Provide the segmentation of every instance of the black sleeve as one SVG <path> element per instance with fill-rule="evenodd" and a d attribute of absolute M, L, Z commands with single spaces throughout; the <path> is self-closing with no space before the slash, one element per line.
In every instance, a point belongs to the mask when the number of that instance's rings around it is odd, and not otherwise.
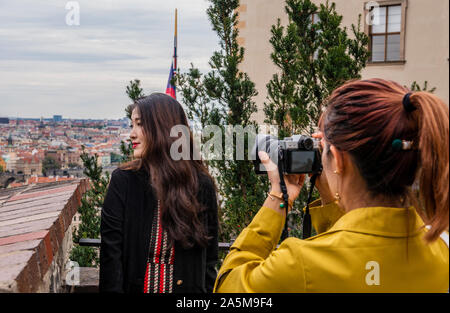
<path fill-rule="evenodd" d="M 211 182 L 207 189 L 207 193 L 206 197 L 208 201 L 207 204 L 207 214 L 208 236 L 212 238 L 208 242 L 206 257 L 206 275 L 205 280 L 206 290 L 208 293 L 212 293 L 215 281 L 217 276 L 216 265 L 218 261 L 218 209 L 216 191 Z"/>
<path fill-rule="evenodd" d="M 101 226 L 100 269 L 99 292 L 124 292 L 123 287 L 123 266 L 122 262 L 123 246 L 123 218 L 126 200 L 126 189 L 127 185 L 126 178 L 120 170 L 116 169 L 112 174 L 111 179 L 104 202 L 101 213 Z"/>

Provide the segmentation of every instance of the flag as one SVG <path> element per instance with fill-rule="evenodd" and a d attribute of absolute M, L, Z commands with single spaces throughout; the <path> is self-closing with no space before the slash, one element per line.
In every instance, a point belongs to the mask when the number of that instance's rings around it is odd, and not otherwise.
<path fill-rule="evenodd" d="M 177 9 L 175 9 L 175 25 L 174 46 L 174 52 L 173 59 L 170 71 L 169 78 L 166 90 L 166 94 L 170 95 L 171 96 L 175 99 L 176 99 L 176 87 L 172 84 L 172 80 L 175 75 L 176 75 L 177 67 Z"/>
<path fill-rule="evenodd" d="M 166 90 L 166 94 L 167 94 L 176 99 L 176 88 L 171 82 L 174 76 L 175 72 L 174 73 L 174 69 L 173 62 L 170 71 L 170 73 Z"/>

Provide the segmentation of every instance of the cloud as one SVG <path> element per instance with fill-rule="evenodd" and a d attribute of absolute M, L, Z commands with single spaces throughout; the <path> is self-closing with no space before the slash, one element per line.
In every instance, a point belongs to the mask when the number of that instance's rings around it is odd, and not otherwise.
<path fill-rule="evenodd" d="M 124 106 L 130 102 L 125 93 L 125 88 L 129 81 L 135 78 L 140 79 L 146 94 L 156 91 L 165 91 L 173 52 L 174 10 L 178 7 L 178 45 L 179 65 L 182 70 L 189 68 L 191 61 L 203 71 L 208 70 L 208 61 L 213 52 L 218 49 L 216 37 L 212 30 L 206 15 L 207 0 L 167 0 L 163 1 L 149 0 L 86 0 L 78 1 L 80 8 L 80 26 L 67 26 L 64 19 L 68 12 L 65 8 L 67 1 L 39 1 L 35 0 L 9 1 L 0 0 L 0 116 L 47 117 L 57 114 L 73 118 L 120 118 L 124 116 Z"/>

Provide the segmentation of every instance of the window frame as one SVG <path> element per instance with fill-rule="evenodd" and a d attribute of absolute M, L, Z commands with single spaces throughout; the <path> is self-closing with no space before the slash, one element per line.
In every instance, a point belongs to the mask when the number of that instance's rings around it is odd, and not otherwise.
<path fill-rule="evenodd" d="M 385 0 L 383 1 L 376 1 L 379 5 L 379 7 L 386 7 L 392 6 L 401 5 L 401 13 L 400 32 L 393 32 L 391 33 L 387 31 L 389 10 L 387 7 L 386 11 L 386 32 L 379 34 L 372 34 L 371 31 L 372 26 L 367 23 L 365 18 L 365 32 L 369 39 L 369 51 L 372 52 L 372 36 L 385 36 L 385 46 L 384 61 L 372 61 L 372 55 L 367 65 L 400 65 L 406 63 L 405 54 L 405 46 L 406 24 L 406 11 L 408 4 L 408 0 Z M 387 54 L 387 39 L 389 35 L 400 35 L 400 60 L 392 61 L 386 60 Z M 368 16 L 369 11 L 366 7 L 369 2 L 364 2 L 364 16 Z"/>

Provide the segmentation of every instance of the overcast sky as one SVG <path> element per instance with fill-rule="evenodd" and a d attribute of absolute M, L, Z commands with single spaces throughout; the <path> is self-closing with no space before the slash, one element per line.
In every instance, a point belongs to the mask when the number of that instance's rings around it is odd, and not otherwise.
<path fill-rule="evenodd" d="M 0 0 L 0 116 L 15 117 L 51 117 L 55 114 L 63 115 L 63 118 L 121 118 L 125 116 L 124 107 L 130 102 L 125 92 L 126 85 L 134 78 L 140 79 L 145 93 L 165 92 L 173 53 L 174 11 L 178 7 L 178 62 L 182 72 L 188 69 L 192 62 L 203 71 L 207 71 L 209 58 L 218 47 L 217 37 L 212 31 L 206 13 L 208 0 L 79 0 L 80 14 L 80 25 L 67 26 L 66 17 L 69 13 L 69 21 L 75 21 L 70 14 L 76 11 L 66 9 L 67 0 Z"/>

